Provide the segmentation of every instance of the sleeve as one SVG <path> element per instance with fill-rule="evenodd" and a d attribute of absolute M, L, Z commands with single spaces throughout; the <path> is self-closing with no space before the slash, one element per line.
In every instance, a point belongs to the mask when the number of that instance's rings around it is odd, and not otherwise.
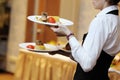
<path fill-rule="evenodd" d="M 77 39 L 73 36 L 70 38 L 69 43 L 70 44 L 73 58 L 81 65 L 82 69 L 86 72 L 91 70 L 95 65 L 97 60 L 100 55 L 100 53 L 102 49 L 107 38 L 107 33 L 104 29 L 105 25 L 103 22 L 104 21 L 95 20 L 91 22 L 90 28 L 88 34 L 86 37 L 85 41 L 84 41 L 83 45 L 80 44 Z"/>

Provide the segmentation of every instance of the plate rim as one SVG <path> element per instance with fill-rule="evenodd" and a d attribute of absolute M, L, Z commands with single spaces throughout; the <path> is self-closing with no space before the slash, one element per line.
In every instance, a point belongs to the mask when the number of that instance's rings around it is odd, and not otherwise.
<path fill-rule="evenodd" d="M 31 18 L 40 17 L 42 16 L 40 15 L 29 15 L 31 16 L 27 16 L 27 19 L 33 22 L 46 25 L 57 26 L 58 25 L 56 21 L 56 23 L 51 23 L 45 22 L 34 20 Z M 73 21 L 63 18 L 60 17 L 60 20 L 65 20 L 71 24 L 65 24 L 63 25 L 70 26 L 74 25 Z M 48 15 L 48 17 L 49 17 L 49 16 Z"/>
<path fill-rule="evenodd" d="M 23 47 L 21 46 L 27 44 L 31 44 L 35 45 L 35 43 L 33 42 L 24 42 L 26 43 L 21 43 L 20 42 L 19 47 L 30 51 L 39 52 L 49 52 L 58 51 L 60 49 L 58 48 L 57 48 L 53 50 L 39 50 L 26 48 L 27 47 Z"/>
<path fill-rule="evenodd" d="M 59 50 L 69 53 L 71 53 L 71 50 L 67 50 L 62 48 Z"/>

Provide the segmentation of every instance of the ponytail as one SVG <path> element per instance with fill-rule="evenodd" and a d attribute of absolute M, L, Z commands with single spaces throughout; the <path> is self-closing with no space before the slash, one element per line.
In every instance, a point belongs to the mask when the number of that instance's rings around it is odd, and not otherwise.
<path fill-rule="evenodd" d="M 118 4 L 120 1 L 120 0 L 108 0 L 109 4 L 112 5 L 118 5 Z"/>

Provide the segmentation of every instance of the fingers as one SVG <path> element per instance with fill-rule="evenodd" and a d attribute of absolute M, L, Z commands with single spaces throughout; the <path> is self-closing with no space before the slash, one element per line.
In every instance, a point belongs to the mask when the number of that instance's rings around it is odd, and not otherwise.
<path fill-rule="evenodd" d="M 58 26 L 46 25 L 47 27 L 51 27 L 58 28 L 60 26 Z"/>
<path fill-rule="evenodd" d="M 48 27 L 58 28 L 61 27 L 66 27 L 66 26 L 60 23 L 56 23 L 58 24 L 54 26 L 55 25 L 45 25 Z"/>
<path fill-rule="evenodd" d="M 58 26 L 49 27 L 59 36 L 66 36 L 67 34 L 68 31 L 69 33 L 69 29 L 64 25 L 60 23 L 58 23 Z"/>
<path fill-rule="evenodd" d="M 58 23 L 58 26 L 61 27 L 66 27 L 66 26 L 60 23 Z"/>
<path fill-rule="evenodd" d="M 52 27 L 50 28 L 55 32 L 56 32 L 60 29 L 58 28 L 56 28 Z"/>
<path fill-rule="evenodd" d="M 59 26 L 54 26 L 54 28 L 59 28 Z"/>
<path fill-rule="evenodd" d="M 51 27 L 51 28 L 57 35 L 58 36 L 67 36 L 63 33 L 65 32 L 60 30 L 62 29 L 58 28 Z"/>

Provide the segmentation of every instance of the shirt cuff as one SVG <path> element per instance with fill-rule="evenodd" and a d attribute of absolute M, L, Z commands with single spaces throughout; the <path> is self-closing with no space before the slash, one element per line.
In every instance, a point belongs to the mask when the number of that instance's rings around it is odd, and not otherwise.
<path fill-rule="evenodd" d="M 73 36 L 72 35 L 69 39 L 69 43 L 71 47 L 72 48 L 73 48 L 77 45 L 81 45 L 79 41 Z"/>

